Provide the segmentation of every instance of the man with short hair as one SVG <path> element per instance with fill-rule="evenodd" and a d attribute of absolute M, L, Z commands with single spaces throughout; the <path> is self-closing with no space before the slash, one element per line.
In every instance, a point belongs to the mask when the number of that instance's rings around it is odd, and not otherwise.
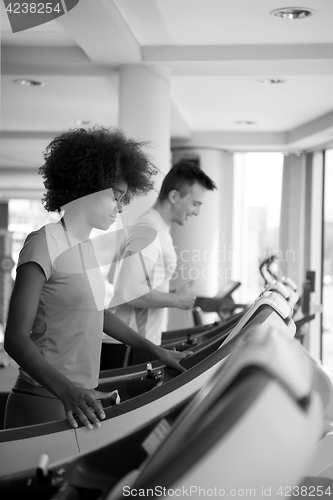
<path fill-rule="evenodd" d="M 216 189 L 216 185 L 199 167 L 188 161 L 181 161 L 175 165 L 164 178 L 159 195 L 153 206 L 141 215 L 130 229 L 121 253 L 122 257 L 115 274 L 114 285 L 114 296 L 111 302 L 110 306 L 115 314 L 139 333 L 153 342 L 157 345 L 161 344 L 162 331 L 167 330 L 168 308 L 191 309 L 197 297 L 192 289 L 193 280 L 174 290 L 170 290 L 170 280 L 176 269 L 177 257 L 170 232 L 171 224 L 175 223 L 183 226 L 190 217 L 199 215 L 201 205 L 206 192 Z"/>

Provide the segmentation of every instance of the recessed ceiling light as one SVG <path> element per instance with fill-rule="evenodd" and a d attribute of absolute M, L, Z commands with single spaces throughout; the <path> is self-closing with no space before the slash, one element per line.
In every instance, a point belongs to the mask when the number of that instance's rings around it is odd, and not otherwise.
<path fill-rule="evenodd" d="M 74 119 L 76 120 L 71 120 L 69 123 L 70 126 L 73 127 L 87 126 L 91 124 L 91 121 L 79 119 Z"/>
<path fill-rule="evenodd" d="M 244 120 L 238 120 L 234 122 L 238 125 L 253 125 L 257 122 L 254 121 Z"/>
<path fill-rule="evenodd" d="M 256 82 L 263 84 L 277 84 L 284 83 L 284 81 L 283 79 L 275 78 L 258 78 L 260 79 L 256 79 Z"/>
<path fill-rule="evenodd" d="M 44 86 L 45 84 L 45 82 L 33 80 L 27 79 L 17 79 L 13 80 L 13 82 L 14 84 L 22 86 Z"/>
<path fill-rule="evenodd" d="M 292 20 L 297 19 L 303 19 L 308 17 L 314 14 L 314 10 L 306 8 L 298 7 L 288 7 L 286 8 L 280 8 L 275 10 L 271 12 L 271 15 L 281 18 L 286 19 Z"/>

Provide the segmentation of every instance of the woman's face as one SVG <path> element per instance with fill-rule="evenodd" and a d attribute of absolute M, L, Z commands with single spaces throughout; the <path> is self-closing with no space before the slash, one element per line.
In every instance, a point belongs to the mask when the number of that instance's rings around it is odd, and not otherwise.
<path fill-rule="evenodd" d="M 118 214 L 122 212 L 122 200 L 127 191 L 128 187 L 127 182 L 122 181 L 113 188 L 111 188 L 101 191 L 88 196 L 87 205 L 87 210 L 89 221 L 92 227 L 103 230 L 107 230 L 110 226 L 116 222 Z"/>

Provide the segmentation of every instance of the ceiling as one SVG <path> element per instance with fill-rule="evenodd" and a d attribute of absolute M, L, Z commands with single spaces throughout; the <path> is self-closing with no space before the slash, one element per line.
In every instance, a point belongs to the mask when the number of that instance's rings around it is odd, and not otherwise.
<path fill-rule="evenodd" d="M 301 6 L 313 9 L 315 14 L 307 19 L 289 20 L 273 17 L 270 13 L 277 8 L 296 5 L 280 0 L 80 0 L 76 7 L 57 20 L 13 34 L 4 6 L 1 1 L 2 78 L 0 179 L 4 185 L 11 182 L 15 173 L 18 188 L 25 188 L 21 172 L 37 168 L 41 163 L 43 150 L 54 136 L 71 127 L 77 119 L 106 126 L 118 126 L 118 69 L 123 64 L 138 63 L 171 67 L 171 136 L 173 145 L 190 145 L 219 148 L 230 151 L 272 151 L 299 152 L 333 144 L 333 0 L 303 0 Z M 29 78 L 45 82 L 44 87 L 22 87 L 11 83 L 18 78 Z M 275 84 L 259 83 L 262 78 L 281 79 L 283 83 Z"/>

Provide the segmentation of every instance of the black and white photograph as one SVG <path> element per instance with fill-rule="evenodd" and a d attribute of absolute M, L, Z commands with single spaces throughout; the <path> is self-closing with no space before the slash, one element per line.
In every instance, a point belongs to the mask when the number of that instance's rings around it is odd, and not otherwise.
<path fill-rule="evenodd" d="M 0 187 L 0 500 L 31 498 L 38 500 L 210 499 L 333 500 L 333 1 L 229 0 L 1 0 Z"/>

